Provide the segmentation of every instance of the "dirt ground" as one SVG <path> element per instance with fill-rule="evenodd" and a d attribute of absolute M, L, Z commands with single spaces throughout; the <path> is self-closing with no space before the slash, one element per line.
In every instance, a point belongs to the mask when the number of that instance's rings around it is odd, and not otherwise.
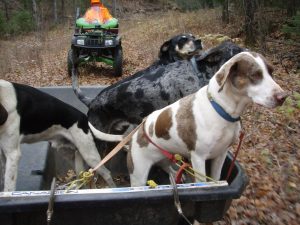
<path fill-rule="evenodd" d="M 247 224 L 256 225 L 254 224 L 298 225 L 300 220 L 300 178 L 299 174 L 300 146 L 299 134 L 300 130 L 300 95 L 299 46 L 288 43 L 280 32 L 274 32 L 268 39 L 266 56 L 275 66 L 274 78 L 285 90 L 289 91 L 290 96 L 282 107 L 271 110 L 262 108 L 256 105 L 251 106 L 242 118 L 244 130 L 246 134 L 238 160 L 242 165 L 249 177 L 250 182 L 240 199 L 234 200 L 224 219 L 213 224 L 233 224 L 238 225 Z M 218 39 L 217 35 L 226 36 L 235 40 L 238 44 L 243 45 L 243 38 L 240 34 L 241 24 L 237 18 L 233 25 L 223 26 L 220 21 L 220 12 L 216 10 L 201 10 L 195 12 L 183 13 L 176 11 L 170 11 L 146 13 L 137 13 L 120 19 L 120 31 L 124 53 L 124 73 L 122 77 L 118 78 L 113 77 L 112 71 L 109 67 L 99 63 L 95 65 L 87 65 L 81 69 L 80 80 L 80 85 L 110 85 L 148 66 L 156 59 L 160 45 L 173 35 L 184 32 L 190 32 L 202 39 L 206 49 L 215 45 L 223 39 Z M 73 24 L 71 20 L 69 25 L 63 26 L 50 31 L 0 41 L 1 54 L 0 59 L 0 78 L 37 87 L 44 86 L 71 85 L 71 80 L 67 73 L 66 59 L 73 31 Z M 261 50 L 247 46 L 252 50 L 259 51 Z"/>

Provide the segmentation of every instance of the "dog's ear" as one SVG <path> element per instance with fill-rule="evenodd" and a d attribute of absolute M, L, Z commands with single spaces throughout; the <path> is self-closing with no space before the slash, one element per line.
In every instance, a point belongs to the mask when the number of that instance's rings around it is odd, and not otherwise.
<path fill-rule="evenodd" d="M 236 76 L 238 72 L 238 67 L 239 61 L 233 61 L 233 62 L 226 64 L 221 70 L 220 69 L 216 75 L 216 79 L 218 84 L 219 84 L 220 88 L 219 88 L 218 92 L 222 91 L 224 86 L 228 79 Z"/>
<path fill-rule="evenodd" d="M 8 113 L 6 109 L 5 109 L 1 103 L 0 104 L 0 125 L 3 125 L 6 121 L 8 117 Z"/>
<path fill-rule="evenodd" d="M 196 59 L 197 61 L 201 61 L 199 60 L 206 62 L 206 63 L 210 63 L 215 64 L 220 62 L 222 58 L 222 52 L 219 50 L 215 50 L 217 51 L 211 51 L 205 52 L 199 55 Z"/>
<path fill-rule="evenodd" d="M 168 57 L 167 53 L 169 50 L 171 44 L 171 40 L 167 40 L 169 41 L 164 42 L 160 49 L 159 54 L 159 58 L 162 59 L 166 57 L 167 55 Z"/>
<path fill-rule="evenodd" d="M 238 89 L 242 89 L 250 82 L 251 84 L 255 84 L 261 81 L 263 76 L 263 72 L 261 68 L 254 59 L 254 58 L 247 54 L 240 53 L 233 58 L 229 61 L 218 71 L 216 75 L 216 79 L 220 87 L 218 91 L 221 92 L 225 84 L 229 79 L 231 83 L 231 84 L 237 88 Z M 271 68 L 266 67 L 271 71 L 268 73 L 272 73 Z"/>

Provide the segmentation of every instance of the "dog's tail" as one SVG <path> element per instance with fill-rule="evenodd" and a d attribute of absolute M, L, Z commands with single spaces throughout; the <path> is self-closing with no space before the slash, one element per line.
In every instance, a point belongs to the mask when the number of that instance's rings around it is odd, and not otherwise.
<path fill-rule="evenodd" d="M 84 95 L 80 88 L 78 84 L 78 74 L 77 67 L 76 69 L 74 65 L 72 69 L 72 87 L 74 92 L 80 101 L 86 105 L 88 108 L 92 100 L 92 98 L 90 98 Z"/>
<path fill-rule="evenodd" d="M 94 127 L 90 122 L 88 123 L 90 128 L 92 132 L 96 138 L 104 141 L 113 142 L 119 142 L 123 139 L 123 135 L 117 135 L 109 134 L 102 132 Z"/>

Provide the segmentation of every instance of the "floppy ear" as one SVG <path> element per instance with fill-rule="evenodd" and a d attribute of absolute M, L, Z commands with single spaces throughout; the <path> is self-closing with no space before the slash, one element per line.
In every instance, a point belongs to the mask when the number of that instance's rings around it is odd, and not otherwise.
<path fill-rule="evenodd" d="M 228 64 L 221 69 L 223 70 L 218 71 L 218 73 L 216 75 L 216 79 L 220 87 L 218 91 L 218 92 L 222 91 L 225 84 L 230 77 L 235 77 L 238 72 L 238 61 L 234 61 L 234 62 Z"/>
<path fill-rule="evenodd" d="M 202 61 L 206 63 L 210 63 L 215 64 L 220 62 L 222 58 L 222 51 L 218 50 L 214 51 L 209 51 L 209 50 L 206 52 L 201 53 L 199 56 L 196 56 L 196 60 L 199 61 L 201 60 Z"/>
<path fill-rule="evenodd" d="M 6 121 L 8 117 L 8 113 L 1 103 L 0 104 L 0 125 L 3 125 Z"/>
<path fill-rule="evenodd" d="M 171 40 L 167 40 L 169 41 L 164 42 L 160 49 L 159 56 L 160 59 L 162 59 L 166 54 L 169 50 L 171 42 Z"/>

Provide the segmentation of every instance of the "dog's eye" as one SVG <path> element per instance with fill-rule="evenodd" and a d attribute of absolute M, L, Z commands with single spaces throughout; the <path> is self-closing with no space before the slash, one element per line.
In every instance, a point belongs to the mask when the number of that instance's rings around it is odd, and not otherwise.
<path fill-rule="evenodd" d="M 262 76 L 262 71 L 258 71 L 254 73 L 249 76 L 251 82 L 255 84 L 259 83 L 262 79 L 263 75 Z"/>
<path fill-rule="evenodd" d="M 180 40 L 181 43 L 182 41 L 182 43 L 187 41 L 188 39 L 188 38 L 184 36 L 184 38 L 183 36 Z"/>
<path fill-rule="evenodd" d="M 180 50 L 181 49 L 182 49 L 185 44 L 187 43 L 188 39 L 188 38 L 184 36 L 185 37 L 183 37 L 179 39 L 177 44 Z"/>

